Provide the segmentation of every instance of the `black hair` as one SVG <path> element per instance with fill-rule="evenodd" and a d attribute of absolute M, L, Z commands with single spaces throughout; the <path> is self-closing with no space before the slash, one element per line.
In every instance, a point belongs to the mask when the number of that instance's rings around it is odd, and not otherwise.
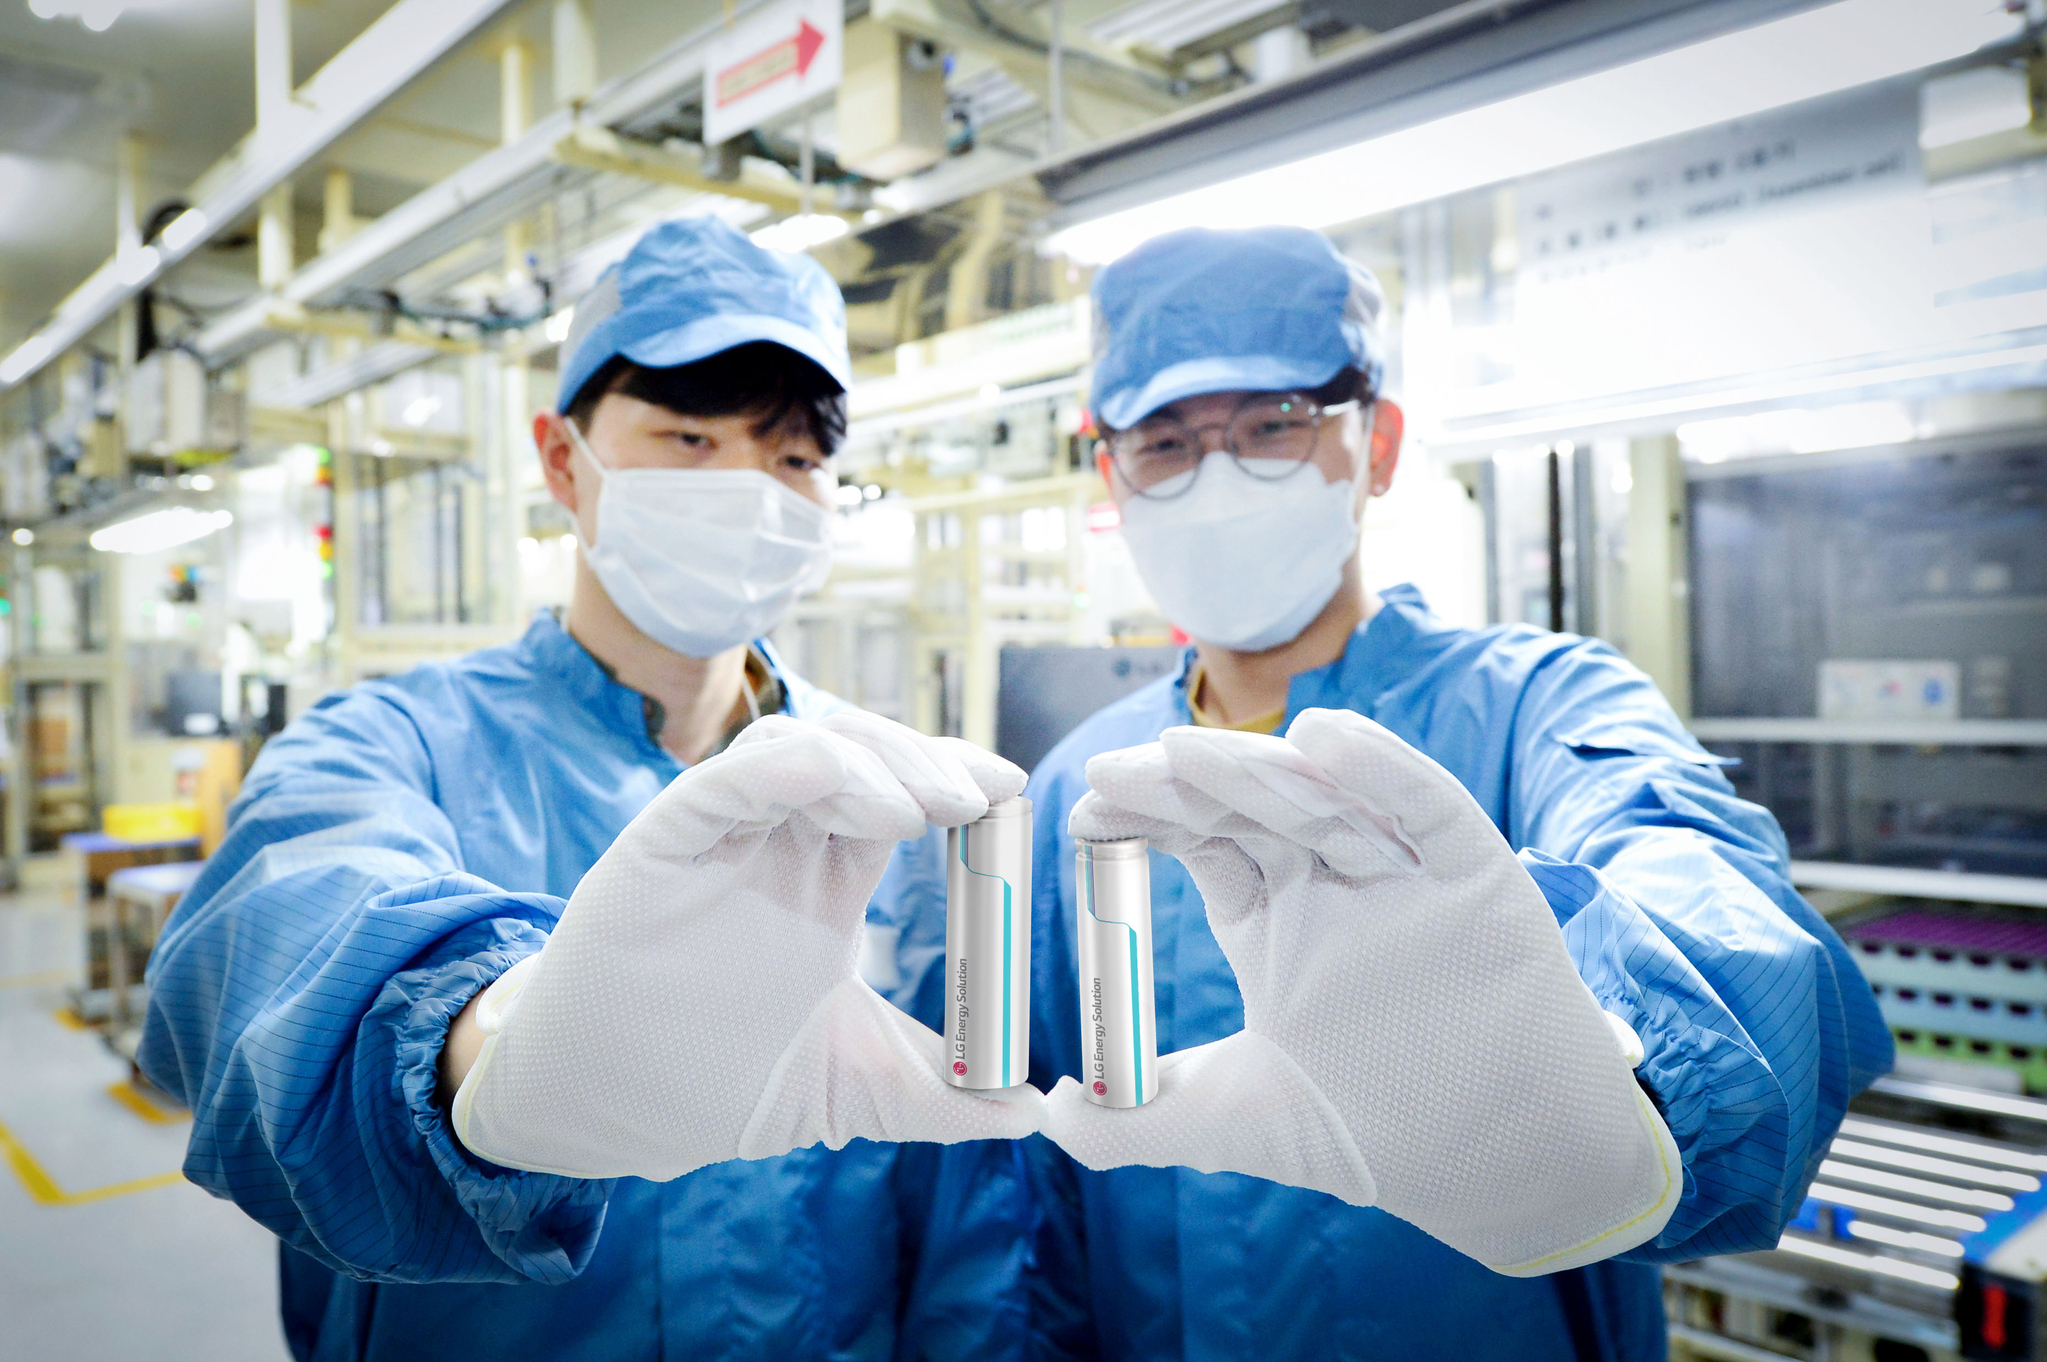
<path fill-rule="evenodd" d="M 1345 366 L 1329 381 L 1308 393 L 1320 406 L 1329 407 L 1355 400 L 1369 407 L 1377 398 L 1365 373 L 1354 366 Z"/>
<path fill-rule="evenodd" d="M 765 436 L 794 412 L 800 412 L 821 452 L 829 457 L 845 440 L 847 424 L 846 392 L 820 365 L 786 346 L 764 341 L 743 344 L 690 364 L 664 368 L 643 367 L 621 356 L 613 356 L 585 382 L 563 413 L 585 431 L 599 401 L 613 392 L 660 406 L 679 415 L 701 417 L 756 415 L 755 434 Z"/>

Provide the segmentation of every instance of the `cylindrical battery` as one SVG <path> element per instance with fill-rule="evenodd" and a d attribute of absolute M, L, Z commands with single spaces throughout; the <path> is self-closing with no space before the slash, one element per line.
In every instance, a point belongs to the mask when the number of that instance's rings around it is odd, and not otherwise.
<path fill-rule="evenodd" d="M 1032 809 L 1030 800 L 1020 797 L 994 802 L 984 818 L 948 832 L 945 1079 L 956 1087 L 993 1090 L 1026 1082 L 1029 1061 Z"/>
<path fill-rule="evenodd" d="M 1149 1102 L 1157 1093 L 1157 1071 L 1148 844 L 1142 837 L 1115 841 L 1078 843 L 1076 933 L 1083 1047 L 1081 1080 L 1086 1097 L 1100 1106 L 1128 1108 Z"/>

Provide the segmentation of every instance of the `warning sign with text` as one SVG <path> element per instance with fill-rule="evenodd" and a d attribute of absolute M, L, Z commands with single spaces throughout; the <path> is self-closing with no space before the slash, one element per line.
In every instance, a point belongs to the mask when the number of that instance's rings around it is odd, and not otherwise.
<path fill-rule="evenodd" d="M 836 89 L 843 75 L 843 0 L 783 0 L 756 11 L 720 34 L 709 46 L 704 81 L 705 145 L 722 143 Z"/>

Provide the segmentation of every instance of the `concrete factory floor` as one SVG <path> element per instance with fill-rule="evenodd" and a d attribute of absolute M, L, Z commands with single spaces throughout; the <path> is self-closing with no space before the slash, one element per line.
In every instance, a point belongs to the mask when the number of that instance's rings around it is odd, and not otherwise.
<path fill-rule="evenodd" d="M 190 1125 L 184 1114 L 161 1109 L 128 1085 L 128 1066 L 70 1012 L 70 992 L 84 968 L 84 911 L 71 894 L 33 893 L 0 896 L 0 1322 L 0 1352 L 11 1362 L 57 1362 L 146 1357 L 163 1362 L 278 1362 L 287 1356 L 277 1316 L 275 1240 L 232 1205 L 214 1199 L 178 1176 Z"/>

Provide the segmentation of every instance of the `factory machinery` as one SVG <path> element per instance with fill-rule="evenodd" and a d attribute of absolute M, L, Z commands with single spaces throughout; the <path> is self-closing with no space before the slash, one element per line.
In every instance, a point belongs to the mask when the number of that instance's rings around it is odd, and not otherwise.
<path fill-rule="evenodd" d="M 1664 1270 L 1674 1354 L 1755 1362 L 1766 1357 L 1914 1362 L 1945 1357 L 2008 1359 L 2047 1357 L 2047 1320 L 2041 1313 L 2047 1270 L 2047 1101 L 1931 1081 L 1890 1077 L 1860 1096 L 1822 1162 L 1804 1205 L 1775 1250 L 1674 1265 Z"/>
<path fill-rule="evenodd" d="M 2047 1101 L 2025 1093 L 2047 1090 L 2047 927 L 2019 910 L 1895 900 L 1862 910 L 1838 923 L 1898 1042 L 1901 1069 L 1858 1097 L 1817 1171 L 1806 1201 L 1775 1250 L 1671 1266 L 1664 1275 L 1675 1354 L 1749 1361 L 1786 1356 L 1838 1362 L 1915 1362 L 1953 1356 L 1989 1359 L 2047 1358 Z"/>

